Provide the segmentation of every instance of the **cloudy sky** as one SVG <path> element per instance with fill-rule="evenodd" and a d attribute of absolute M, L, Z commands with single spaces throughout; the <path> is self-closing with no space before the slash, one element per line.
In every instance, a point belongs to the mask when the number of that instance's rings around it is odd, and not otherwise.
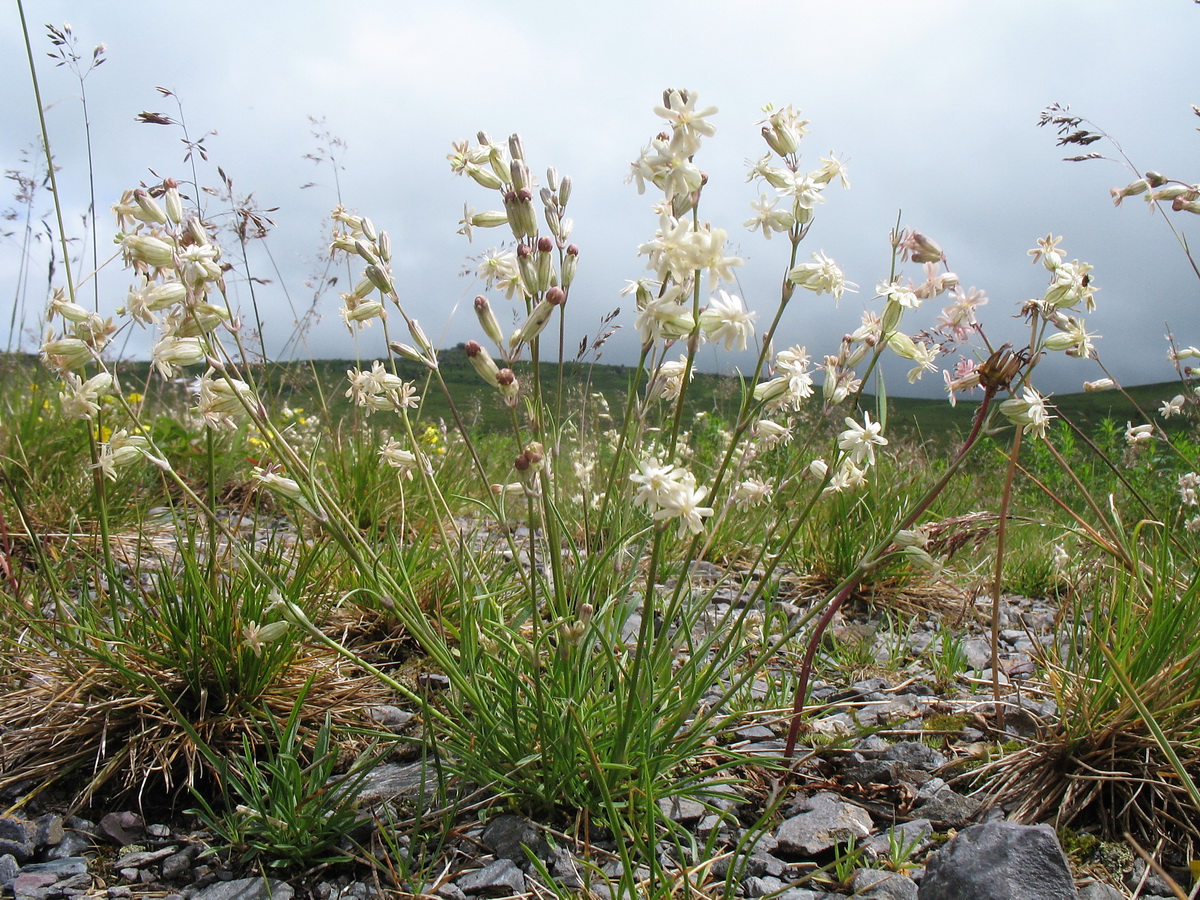
<path fill-rule="evenodd" d="M 1040 109 L 1057 100 L 1114 136 L 1135 166 L 1189 181 L 1197 179 L 1200 6 L 1187 0 L 970 1 L 833 0 L 564 3 L 467 0 L 438 6 L 405 2 L 211 2 L 192 6 L 125 0 L 25 0 L 71 235 L 82 237 L 88 173 L 79 85 L 68 69 L 53 67 L 43 25 L 70 23 L 86 58 L 102 42 L 109 60 L 86 79 L 98 208 L 106 210 L 125 188 L 169 175 L 191 182 L 179 129 L 135 123 L 143 109 L 180 118 L 180 109 L 155 86 L 176 92 L 192 138 L 205 137 L 210 162 L 197 161 L 200 184 L 217 187 L 217 165 L 276 220 L 271 237 L 249 250 L 251 274 L 271 281 L 257 290 L 271 352 L 295 346 L 293 322 L 315 303 L 320 322 L 304 334 L 308 352 L 321 357 L 378 357 L 384 351 L 378 327 L 352 337 L 338 319 L 336 291 L 313 298 L 329 211 L 339 200 L 392 234 L 402 298 L 437 343 L 447 346 L 478 335 L 469 302 L 483 287 L 463 270 L 502 235 L 478 230 L 473 244 L 455 233 L 465 202 L 479 210 L 495 206 L 487 192 L 448 170 L 450 144 L 485 130 L 498 139 L 519 131 L 535 174 L 551 164 L 574 180 L 571 208 L 581 257 L 570 305 L 575 341 L 618 305 L 625 328 L 606 350 L 605 362 L 629 362 L 635 355 L 630 302 L 618 292 L 646 272 L 636 248 L 654 234 L 653 198 L 624 183 L 629 163 L 662 123 L 651 112 L 665 86 L 687 87 L 721 111 L 696 163 L 710 175 L 701 213 L 729 233 L 733 251 L 746 258 L 736 290 L 765 321 L 773 313 L 788 247 L 743 228 L 759 189 L 745 182 L 746 163 L 765 152 L 756 124 L 764 103 L 797 105 L 811 124 L 803 152 L 813 168 L 831 149 L 847 160 L 852 190 L 830 190 L 801 255 L 822 249 L 862 288 L 840 304 L 804 293 L 790 306 L 776 346 L 800 342 L 819 358 L 853 327 L 891 265 L 887 235 L 897 216 L 939 242 L 964 286 L 978 286 L 991 297 L 981 316 L 992 340 L 1020 339 L 1015 307 L 1043 290 L 1046 275 L 1025 254 L 1047 232 L 1062 235 L 1068 256 L 1091 262 L 1099 307 L 1086 321 L 1110 370 L 1125 383 L 1169 380 L 1164 334 L 1169 326 L 1181 344 L 1200 344 L 1200 284 L 1166 223 L 1134 198 L 1115 209 L 1107 191 L 1135 177 L 1115 162 L 1065 163 L 1050 130 L 1036 127 Z M 11 5 L 0 33 L 0 157 L 6 170 L 20 169 L 39 132 L 17 14 Z M 44 243 L 34 248 L 27 284 L 20 286 L 23 219 L 2 223 L 13 235 L 0 240 L 0 340 L 13 347 L 12 318 L 35 332 L 46 281 Z M 1046 390 L 1069 391 L 1102 374 L 1092 362 L 1065 360 L 1046 365 L 1038 383 Z M 121 304 L 129 277 L 113 262 L 97 278 L 103 307 Z M 741 361 L 706 347 L 701 364 L 729 371 Z M 338 168 L 304 158 L 330 149 L 319 133 L 335 136 Z M 1185 235 L 1200 233 L 1200 219 L 1179 212 L 1172 219 Z M 100 217 L 101 259 L 111 253 L 111 216 Z M 938 310 L 922 308 L 909 327 L 931 326 Z M 222 202 L 206 197 L 208 216 L 221 220 Z M 35 218 L 50 208 L 44 191 L 34 201 Z M 148 341 L 135 333 L 127 350 L 143 352 Z M 927 375 L 926 392 L 940 392 L 940 378 Z M 0 208 L 24 209 L 7 195 Z M 234 300 L 249 301 L 242 283 Z"/>

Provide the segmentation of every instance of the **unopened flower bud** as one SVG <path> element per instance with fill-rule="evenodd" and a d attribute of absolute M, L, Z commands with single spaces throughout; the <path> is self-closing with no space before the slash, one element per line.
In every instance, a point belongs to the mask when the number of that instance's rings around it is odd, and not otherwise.
<path fill-rule="evenodd" d="M 380 260 L 379 257 L 372 246 L 363 240 L 357 239 L 354 242 L 354 250 L 363 260 L 369 264 L 378 264 Z"/>
<path fill-rule="evenodd" d="M 536 305 L 523 325 L 510 339 L 510 348 L 515 349 L 521 345 L 529 343 L 538 337 L 545 328 L 548 323 L 555 304 L 551 303 L 549 298 L 551 293 L 556 290 L 561 293 L 561 289 L 554 288 L 547 292 L 546 297 Z"/>
<path fill-rule="evenodd" d="M 529 191 L 532 199 L 532 179 L 527 166 L 523 160 L 513 159 L 509 164 L 510 183 L 513 189 L 519 191 Z"/>
<path fill-rule="evenodd" d="M 508 138 L 508 144 L 510 157 L 514 160 L 524 160 L 525 156 L 523 148 L 523 143 L 519 134 L 515 133 Z"/>
<path fill-rule="evenodd" d="M 538 241 L 534 268 L 535 282 L 529 287 L 536 293 L 544 290 L 552 284 L 553 273 L 551 253 L 554 247 L 554 241 L 548 237 L 541 237 Z"/>
<path fill-rule="evenodd" d="M 472 340 L 465 343 L 465 351 L 472 366 L 481 377 L 494 387 L 499 387 L 498 376 L 499 369 L 490 355 L 478 342 Z"/>
<path fill-rule="evenodd" d="M 1116 383 L 1110 378 L 1104 378 L 1094 381 L 1088 381 L 1083 383 L 1083 388 L 1085 392 L 1098 392 L 1110 390 L 1116 387 Z"/>
<path fill-rule="evenodd" d="M 1150 187 L 1157 188 L 1165 184 L 1167 180 L 1165 176 L 1160 173 L 1153 171 L 1147 171 L 1144 175 L 1145 180 L 1149 183 Z"/>
<path fill-rule="evenodd" d="M 372 284 L 381 291 L 386 294 L 390 294 L 393 289 L 391 281 L 387 274 L 378 266 L 374 264 L 369 264 L 365 270 L 365 274 Z"/>
<path fill-rule="evenodd" d="M 578 245 L 570 244 L 566 249 L 566 254 L 562 266 L 562 285 L 564 289 L 569 288 L 574 279 L 577 271 L 579 251 Z"/>
<path fill-rule="evenodd" d="M 210 243 L 208 234 L 203 224 L 198 217 L 193 216 L 188 219 L 187 226 L 188 233 L 193 241 L 198 245 L 206 246 Z"/>
<path fill-rule="evenodd" d="M 525 456 L 535 471 L 540 470 L 545 458 L 545 450 L 544 445 L 539 442 L 534 441 L 527 445 L 522 455 Z"/>
<path fill-rule="evenodd" d="M 536 217 L 533 208 L 531 191 L 527 187 L 508 191 L 504 197 L 504 205 L 509 224 L 514 234 L 518 239 L 531 238 L 536 235 L 537 229 Z"/>
<path fill-rule="evenodd" d="M 515 470 L 523 474 L 529 471 L 531 463 L 529 459 L 525 453 L 521 453 L 515 457 L 513 465 Z"/>
<path fill-rule="evenodd" d="M 134 191 L 134 198 L 140 213 L 134 215 L 141 221 L 153 224 L 167 224 L 167 217 L 158 204 L 145 189 L 139 188 Z"/>
<path fill-rule="evenodd" d="M 178 184 L 173 178 L 166 178 L 164 182 L 164 200 L 166 207 L 166 214 L 173 224 L 180 224 L 183 220 L 183 211 L 181 198 L 178 188 Z"/>
<path fill-rule="evenodd" d="M 546 302 L 553 306 L 560 306 L 566 303 L 566 293 L 562 288 L 556 287 L 552 287 L 546 293 L 545 298 Z"/>
<path fill-rule="evenodd" d="M 380 259 L 385 262 L 391 261 L 391 244 L 390 235 L 386 232 L 380 232 L 376 242 L 376 247 L 378 251 Z"/>
<path fill-rule="evenodd" d="M 546 177 L 548 188 L 551 192 L 557 190 L 559 179 L 557 169 L 551 166 L 547 168 Z"/>
<path fill-rule="evenodd" d="M 918 232 L 913 232 L 908 239 L 911 249 L 911 260 L 918 263 L 936 263 L 942 261 L 944 257 L 943 251 L 935 242 Z"/>
<path fill-rule="evenodd" d="M 427 354 L 432 354 L 434 350 L 433 346 L 416 319 L 408 319 L 407 324 L 411 335 L 418 347 Z"/>
<path fill-rule="evenodd" d="M 487 298 L 481 295 L 475 298 L 474 307 L 478 320 L 486 336 L 498 347 L 502 347 L 504 342 L 501 328 Z"/>

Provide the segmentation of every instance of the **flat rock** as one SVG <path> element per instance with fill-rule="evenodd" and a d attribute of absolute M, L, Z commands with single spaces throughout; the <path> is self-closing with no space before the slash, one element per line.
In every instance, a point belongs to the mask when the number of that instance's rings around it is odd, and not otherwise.
<path fill-rule="evenodd" d="M 1049 825 L 1026 826 L 1008 822 L 994 822 L 970 827 L 958 833 L 945 847 L 930 856 L 918 895 L 921 900 L 1079 900 L 1068 864 L 1053 829 Z"/>
<path fill-rule="evenodd" d="M 490 821 L 481 836 L 482 843 L 488 848 L 497 859 L 509 859 L 522 864 L 528 859 L 526 847 L 538 858 L 544 860 L 549 859 L 549 848 L 537 826 L 529 820 L 519 816 L 506 814 L 498 816 Z"/>
<path fill-rule="evenodd" d="M 457 880 L 456 884 L 465 894 L 480 896 L 508 896 L 524 893 L 526 888 L 524 874 L 511 859 L 498 859 L 484 868 L 467 874 Z"/>
<path fill-rule="evenodd" d="M 862 900 L 918 900 L 918 886 L 909 878 L 898 873 L 875 869 L 859 869 L 852 879 L 853 896 Z"/>
<path fill-rule="evenodd" d="M 914 814 L 927 819 L 936 825 L 947 828 L 963 828 L 970 824 L 979 813 L 981 808 L 979 801 L 959 794 L 948 787 L 942 787 L 928 800 L 913 810 Z"/>
<path fill-rule="evenodd" d="M 291 900 L 294 894 L 293 888 L 282 881 L 257 877 L 232 880 L 227 882 L 217 882 L 193 894 L 193 900 Z"/>
<path fill-rule="evenodd" d="M 818 793 L 804 803 L 802 808 L 807 810 L 786 820 L 780 825 L 775 834 L 777 845 L 774 852 L 783 857 L 799 855 L 809 856 L 822 852 L 851 839 L 859 840 L 871 834 L 873 824 L 869 814 L 859 807 L 849 803 L 832 793 Z"/>

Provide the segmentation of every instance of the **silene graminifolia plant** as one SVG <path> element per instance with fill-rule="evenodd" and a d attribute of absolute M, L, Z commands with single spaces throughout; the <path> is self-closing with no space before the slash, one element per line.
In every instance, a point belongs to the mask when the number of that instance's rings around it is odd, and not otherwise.
<path fill-rule="evenodd" d="M 116 206 L 121 255 L 136 280 L 119 314 L 127 325 L 156 328 L 152 362 L 163 379 L 203 365 L 194 396 L 212 448 L 239 423 L 251 422 L 270 450 L 255 479 L 332 538 L 358 575 L 358 592 L 382 602 L 449 680 L 451 690 L 434 702 L 324 634 L 313 610 L 232 533 L 245 565 L 276 588 L 277 613 L 312 639 L 346 655 L 425 710 L 447 760 L 465 776 L 528 810 L 589 811 L 609 820 L 623 848 L 652 849 L 659 827 L 672 827 L 655 801 L 674 795 L 704 796 L 740 759 L 732 753 L 697 767 L 708 739 L 735 710 L 727 702 L 802 633 L 807 636 L 784 759 L 795 756 L 815 649 L 834 614 L 869 572 L 898 558 L 938 576 L 942 569 L 924 517 L 978 441 L 1002 420 L 1040 438 L 1052 415 L 1031 374 L 1045 351 L 1087 358 L 1094 348 L 1079 311 L 1094 308 L 1090 265 L 1068 259 L 1050 235 L 1031 252 L 1050 277 L 1044 295 L 1022 306 L 1031 337 L 1021 350 L 991 346 L 977 317 L 985 294 L 962 288 L 938 244 L 916 231 L 892 231 L 890 268 L 857 326 L 817 362 L 803 345 L 775 350 L 775 336 L 799 289 L 838 301 L 855 287 L 824 250 L 800 253 L 831 184 L 849 185 L 844 165 L 833 155 L 807 169 L 800 151 L 808 124 L 794 107 L 765 107 L 760 129 L 768 150 L 749 169 L 760 192 L 747 227 L 783 244 L 779 297 L 763 319 L 728 288 L 743 260 L 726 253 L 726 231 L 702 218 L 707 177 L 695 163 L 716 114 L 688 90 L 668 90 L 654 111 L 664 125 L 633 162 L 629 180 L 653 196 L 654 234 L 638 248 L 648 271 L 630 284 L 641 354 L 622 411 L 602 433 L 603 412 L 566 399 L 564 322 L 582 250 L 570 241 L 572 181 L 551 168 L 539 185 L 519 136 L 455 143 L 449 162 L 492 197 L 483 213 L 466 208 L 459 233 L 498 228 L 512 243 L 484 253 L 478 271 L 486 290 L 473 302 L 481 337 L 465 344 L 466 356 L 508 414 L 509 456 L 498 460 L 466 426 L 441 371 L 440 354 L 405 308 L 393 277 L 391 240 L 366 217 L 337 208 L 332 249 L 359 267 L 360 277 L 342 298 L 341 318 L 352 331 L 379 323 L 385 358 L 349 371 L 348 396 L 366 412 L 392 415 L 396 432 L 379 449 L 380 462 L 410 482 L 446 545 L 454 596 L 433 615 L 404 576 L 381 563 L 380 547 L 356 525 L 352 497 L 340 496 L 274 421 L 245 362 L 240 321 L 227 304 L 221 255 L 212 226 L 187 210 L 175 181 L 127 192 Z M 803 617 L 768 635 L 755 611 L 810 514 L 833 495 L 888 490 L 870 475 L 888 440 L 880 359 L 889 352 L 909 362 L 912 383 L 952 352 L 962 357 L 945 376 L 950 398 L 979 389 L 982 396 L 966 439 L 892 532 L 864 552 L 856 567 Z M 213 498 L 196 495 L 118 392 L 103 354 L 117 326 L 63 292 L 52 302 L 41 357 L 63 377 L 63 413 L 93 424 L 110 392 L 129 421 L 106 436 L 92 429 L 97 486 L 139 461 L 155 464 L 218 532 Z M 690 444 L 688 395 L 704 341 L 735 351 L 758 349 L 734 419 L 715 452 L 704 457 Z M 445 393 L 475 483 L 443 483 L 414 427 L 413 411 L 426 390 Z M 722 534 L 751 526 L 761 530 L 743 570 L 726 569 L 713 585 L 692 577 Z M 514 562 L 499 581 L 474 535 L 480 528 L 500 537 Z M 934 328 L 913 336 L 903 327 L 913 311 L 939 296 L 947 300 Z M 719 586 L 743 596 L 716 623 L 701 617 Z M 418 363 L 426 374 L 423 387 L 399 376 L 398 359 Z M 873 414 L 861 401 L 873 375 L 880 404 Z M 902 262 L 923 266 L 918 282 L 902 275 Z M 801 421 L 842 420 L 829 434 Z M 275 628 L 258 638 L 286 640 Z"/>

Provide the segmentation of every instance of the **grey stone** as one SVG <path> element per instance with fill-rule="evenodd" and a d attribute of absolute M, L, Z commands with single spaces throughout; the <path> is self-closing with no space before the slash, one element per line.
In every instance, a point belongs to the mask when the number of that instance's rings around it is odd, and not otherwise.
<path fill-rule="evenodd" d="M 194 845 L 188 845 L 163 860 L 161 872 L 163 878 L 172 881 L 191 880 L 191 865 L 200 850 Z"/>
<path fill-rule="evenodd" d="M 851 839 L 860 840 L 872 832 L 872 820 L 867 812 L 831 793 L 818 793 L 804 803 L 801 808 L 807 810 L 784 821 L 776 831 L 775 836 L 778 843 L 775 852 L 784 858 L 797 855 L 809 856 L 822 852 Z"/>
<path fill-rule="evenodd" d="M 944 847 L 929 857 L 918 895 L 921 900 L 1077 900 L 1078 895 L 1066 860 L 1053 829 L 1047 825 L 1026 826 L 1008 822 L 996 822 L 965 828 Z"/>
<path fill-rule="evenodd" d="M 140 816 L 130 811 L 108 813 L 99 822 L 99 832 L 119 846 L 125 846 L 134 843 L 144 835 L 144 822 Z"/>
<path fill-rule="evenodd" d="M 193 895 L 193 900 L 291 900 L 294 894 L 293 888 L 282 881 L 254 877 L 214 883 L 200 890 Z"/>
<path fill-rule="evenodd" d="M 918 886 L 910 879 L 901 874 L 875 869 L 860 869 L 855 874 L 852 881 L 854 896 L 863 900 L 918 900 Z"/>
<path fill-rule="evenodd" d="M 376 807 L 392 801 L 415 801 L 423 789 L 426 799 L 435 793 L 438 786 L 438 771 L 430 764 L 419 761 L 406 764 L 386 764 L 376 767 L 366 776 L 358 787 L 357 802 L 362 807 Z"/>
<path fill-rule="evenodd" d="M 411 722 L 415 718 L 415 714 L 392 705 L 376 705 L 365 709 L 365 716 L 373 723 L 396 733 L 403 731 Z"/>
<path fill-rule="evenodd" d="M 94 850 L 94 841 L 90 834 L 74 830 L 66 830 L 62 840 L 45 852 L 45 858 L 50 859 L 66 858 L 81 855 L 85 852 Z"/>
<path fill-rule="evenodd" d="M 13 856 L 18 863 L 23 863 L 31 857 L 37 848 L 36 844 L 37 828 L 35 823 L 16 816 L 4 815 L 0 817 L 0 854 L 8 854 Z"/>
<path fill-rule="evenodd" d="M 498 859 L 484 868 L 467 874 L 457 880 L 457 884 L 463 892 L 469 895 L 496 896 L 507 896 L 524 893 L 526 888 L 524 874 L 511 859 Z"/>
<path fill-rule="evenodd" d="M 757 898 L 777 894 L 785 885 L 779 878 L 770 876 L 763 877 L 752 876 L 743 880 L 743 895 L 748 898 Z"/>
<path fill-rule="evenodd" d="M 527 847 L 538 859 L 545 860 L 549 859 L 549 848 L 537 826 L 528 820 L 518 815 L 499 815 L 490 821 L 481 836 L 482 843 L 488 848 L 497 859 L 509 859 L 523 864 L 528 858 L 524 848 Z"/>
<path fill-rule="evenodd" d="M 62 816 L 47 814 L 38 817 L 35 821 L 36 828 L 35 843 L 40 848 L 55 846 L 61 843 L 65 835 Z"/>
<path fill-rule="evenodd" d="M 178 850 L 174 845 L 151 851 L 137 851 L 125 854 L 112 863 L 115 868 L 142 868 L 169 856 Z"/>
<path fill-rule="evenodd" d="M 1091 882 L 1078 890 L 1079 900 L 1126 900 L 1126 895 L 1115 887 L 1101 882 Z"/>
<path fill-rule="evenodd" d="M 663 814 L 673 821 L 682 824 L 691 824 L 702 818 L 709 811 L 703 804 L 691 798 L 675 796 L 658 800 L 659 807 Z"/>
<path fill-rule="evenodd" d="M 0 891 L 5 891 L 11 888 L 13 882 L 17 876 L 20 868 L 15 857 L 10 854 L 0 855 Z"/>
<path fill-rule="evenodd" d="M 946 757 L 923 742 L 917 741 L 903 741 L 890 746 L 883 754 L 884 760 L 894 760 L 909 768 L 930 772 L 946 765 Z"/>
<path fill-rule="evenodd" d="M 449 882 L 439 886 L 435 892 L 437 896 L 445 898 L 445 900 L 466 900 L 466 895 L 455 883 Z"/>
<path fill-rule="evenodd" d="M 45 900 L 58 882 L 58 878 L 54 874 L 21 871 L 11 885 L 15 900 Z"/>
<path fill-rule="evenodd" d="M 86 873 L 88 862 L 84 857 L 72 857 L 60 859 L 26 864 L 21 868 L 22 872 L 51 874 L 58 878 L 65 878 Z"/>
<path fill-rule="evenodd" d="M 981 805 L 978 801 L 961 795 L 947 787 L 942 787 L 933 797 L 914 809 L 914 814 L 930 820 L 936 825 L 948 828 L 964 828 L 980 813 Z"/>

